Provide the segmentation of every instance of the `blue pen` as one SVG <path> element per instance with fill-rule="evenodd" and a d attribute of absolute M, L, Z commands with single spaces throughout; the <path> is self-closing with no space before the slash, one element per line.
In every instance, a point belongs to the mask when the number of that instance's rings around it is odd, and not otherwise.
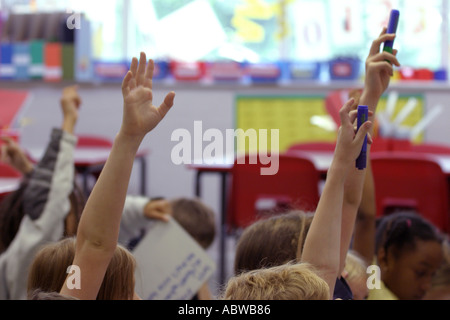
<path fill-rule="evenodd" d="M 361 170 L 366 168 L 366 164 L 367 158 L 366 160 L 367 146 L 367 134 L 364 139 L 363 145 L 360 154 L 356 160 L 356 167 L 360 170 Z M 357 132 L 361 126 L 362 124 L 368 120 L 368 106 L 366 105 L 360 105 L 358 106 L 357 119 Z"/>
<path fill-rule="evenodd" d="M 397 10 L 393 9 L 392 11 L 391 9 L 390 17 L 386 33 L 389 34 L 393 34 L 397 32 L 397 30 L 399 19 L 399 14 L 400 16 L 399 10 Z M 393 53 L 393 48 L 394 40 L 386 40 L 384 44 L 383 51 L 387 51 L 391 53 Z"/>

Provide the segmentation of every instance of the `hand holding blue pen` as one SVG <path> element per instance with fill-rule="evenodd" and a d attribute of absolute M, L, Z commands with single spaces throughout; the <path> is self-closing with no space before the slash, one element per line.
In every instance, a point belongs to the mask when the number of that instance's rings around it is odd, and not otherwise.
<path fill-rule="evenodd" d="M 393 9 L 392 11 L 391 9 L 390 17 L 386 33 L 391 34 L 397 33 L 397 29 L 399 20 L 399 16 L 400 14 L 398 10 Z M 393 53 L 393 48 L 394 40 L 386 40 L 384 44 L 383 51 L 386 51 L 390 53 Z"/>
<path fill-rule="evenodd" d="M 366 168 L 367 160 L 367 134 L 364 139 L 363 145 L 360 154 L 356 160 L 356 167 L 360 170 L 361 170 Z M 357 129 L 358 131 L 362 124 L 368 120 L 369 113 L 368 110 L 368 106 L 366 105 L 360 105 L 358 106 L 357 115 Z"/>

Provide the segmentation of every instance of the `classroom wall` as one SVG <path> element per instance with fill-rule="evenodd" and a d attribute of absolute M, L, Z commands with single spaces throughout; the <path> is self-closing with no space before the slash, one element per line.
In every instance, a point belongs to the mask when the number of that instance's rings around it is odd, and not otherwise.
<path fill-rule="evenodd" d="M 216 128 L 223 131 L 234 128 L 234 99 L 237 94 L 302 94 L 309 95 L 314 94 L 325 95 L 331 88 L 319 87 L 302 88 L 296 87 L 277 88 L 265 87 L 233 88 L 184 86 L 179 84 L 175 86 L 161 85 L 162 88 L 154 90 L 154 103 L 159 104 L 163 99 L 165 94 L 171 90 L 176 92 L 175 105 L 161 124 L 143 140 L 142 147 L 150 150 L 147 160 L 147 193 L 151 196 L 177 197 L 194 195 L 194 172 L 183 165 L 174 165 L 171 160 L 171 150 L 179 142 L 170 140 L 174 129 L 185 128 L 193 134 L 194 121 L 202 119 L 203 129 Z M 119 84 L 109 84 L 105 85 L 81 85 L 79 91 L 83 101 L 80 111 L 80 116 L 76 129 L 76 133 L 102 135 L 113 139 L 120 126 L 122 111 L 122 98 Z M 48 141 L 50 128 L 61 124 L 62 117 L 59 104 L 60 96 L 63 84 L 52 85 L 41 83 L 33 85 L 27 85 L 25 89 L 30 91 L 30 96 L 19 117 L 23 125 L 21 142 L 24 147 L 45 146 Z M 424 138 L 426 141 L 450 144 L 450 131 L 447 121 L 450 117 L 450 91 L 445 88 L 433 88 L 424 92 L 417 89 L 421 87 L 407 87 L 397 91 L 401 93 L 424 93 L 426 108 L 433 108 L 440 103 L 444 108 L 444 113 L 434 121 L 432 126 L 428 129 Z M 219 177 L 212 175 L 205 175 L 202 180 L 204 185 L 203 196 L 206 202 L 219 210 Z M 134 167 L 129 193 L 139 193 L 138 174 L 139 166 Z"/>

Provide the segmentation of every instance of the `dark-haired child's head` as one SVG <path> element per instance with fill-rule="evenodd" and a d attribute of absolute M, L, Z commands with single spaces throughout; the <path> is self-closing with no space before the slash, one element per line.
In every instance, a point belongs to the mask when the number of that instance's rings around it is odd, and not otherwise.
<path fill-rule="evenodd" d="M 0 253 L 7 250 L 7 249 L 16 236 L 23 218 L 26 214 L 24 195 L 30 180 L 26 177 L 17 189 L 4 197 L 0 203 Z M 75 181 L 74 186 L 69 196 L 70 205 L 70 209 L 64 222 L 64 232 L 63 236 L 72 236 L 76 235 L 78 225 L 86 200 L 83 191 Z"/>
<path fill-rule="evenodd" d="M 376 241 L 376 252 L 378 264 L 381 270 L 381 278 L 387 288 L 401 300 L 411 300 L 422 299 L 430 286 L 432 277 L 441 264 L 443 258 L 442 249 L 442 236 L 439 230 L 419 214 L 411 211 L 399 211 L 383 217 L 377 222 Z"/>
<path fill-rule="evenodd" d="M 209 248 L 213 242 L 216 236 L 215 215 L 213 209 L 206 205 L 204 202 L 197 198 L 177 198 L 171 200 L 172 210 L 172 214 L 174 218 L 197 242 L 205 250 Z"/>

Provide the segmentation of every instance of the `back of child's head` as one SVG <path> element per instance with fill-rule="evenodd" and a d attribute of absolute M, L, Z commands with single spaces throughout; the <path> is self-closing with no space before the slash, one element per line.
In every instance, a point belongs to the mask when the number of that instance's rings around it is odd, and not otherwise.
<path fill-rule="evenodd" d="M 0 203 L 0 253 L 6 250 L 14 239 L 19 229 L 22 220 L 26 214 L 27 206 L 24 202 L 24 195 L 29 185 L 29 179 L 25 177 L 17 189 L 7 195 Z M 74 221 L 69 231 L 66 225 L 63 236 L 74 236 L 86 201 L 84 193 L 78 184 L 74 181 L 74 186 L 69 196 L 70 206 L 71 204 L 70 210 Z M 38 218 L 36 217 L 29 216 L 33 219 Z"/>
<path fill-rule="evenodd" d="M 72 265 L 75 254 L 75 247 L 76 241 L 74 237 L 68 237 L 57 242 L 48 244 L 42 247 L 37 253 L 29 270 L 27 291 L 30 299 L 37 289 L 44 293 L 59 292 L 64 284 L 67 276 L 67 268 Z M 104 277 L 101 287 L 97 296 L 97 300 L 132 300 L 134 293 L 134 275 L 136 264 L 134 257 L 129 251 L 118 244 Z"/>
<path fill-rule="evenodd" d="M 307 263 L 295 263 L 292 262 L 268 268 L 262 268 L 241 273 L 229 279 L 223 294 L 223 300 L 326 300 L 330 299 L 330 294 L 328 285 L 318 274 L 313 266 Z"/>
<path fill-rule="evenodd" d="M 23 207 L 23 193 L 28 184 L 27 180 L 24 180 L 15 191 L 10 193 L 3 198 L 0 204 L 0 253 L 6 250 L 9 246 L 13 240 L 17 233 L 21 222 L 25 213 Z"/>
<path fill-rule="evenodd" d="M 343 276 L 350 287 L 353 294 L 354 300 L 361 300 L 366 298 L 368 294 L 367 281 L 368 277 L 367 270 L 368 266 L 363 257 L 357 252 L 353 250 L 349 250 L 346 257 L 344 269 L 342 276 Z"/>
<path fill-rule="evenodd" d="M 246 228 L 245 228 L 238 241 L 236 247 L 234 263 L 234 273 L 237 274 L 246 271 L 275 266 L 283 264 L 298 259 L 301 255 L 305 238 L 312 220 L 313 214 L 298 210 L 293 210 L 288 212 L 277 214 L 268 218 L 258 220 Z"/>
<path fill-rule="evenodd" d="M 382 217 L 377 222 L 375 242 L 375 249 L 377 253 L 380 248 L 385 250 L 392 249 L 398 255 L 407 250 L 414 250 L 416 245 L 416 240 L 442 242 L 442 235 L 438 228 L 418 213 L 414 211 L 405 211 L 401 210 Z"/>
<path fill-rule="evenodd" d="M 212 209 L 199 199 L 195 198 L 191 199 L 189 198 L 179 198 L 171 200 L 172 212 L 173 217 L 197 242 L 202 248 L 207 249 L 210 247 L 214 240 L 216 235 L 215 214 Z"/>

